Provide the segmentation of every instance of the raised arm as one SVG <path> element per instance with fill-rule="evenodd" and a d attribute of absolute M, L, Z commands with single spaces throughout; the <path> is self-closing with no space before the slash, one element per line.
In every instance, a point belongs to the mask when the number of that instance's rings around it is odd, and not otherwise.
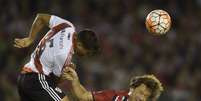
<path fill-rule="evenodd" d="M 67 80 L 71 81 L 72 85 L 72 89 L 76 96 L 80 101 L 93 101 L 93 97 L 91 92 L 88 91 L 81 85 L 78 77 L 77 74 L 74 69 L 67 67 L 67 69 L 64 69 L 63 77 Z"/>
<path fill-rule="evenodd" d="M 35 39 L 36 36 L 39 31 L 46 26 L 49 26 L 49 21 L 51 17 L 51 15 L 47 14 L 37 14 L 37 15 L 31 27 L 29 34 L 29 36 L 25 38 L 20 38 L 22 39 L 17 38 L 16 37 L 14 46 L 20 48 L 28 47 Z"/>

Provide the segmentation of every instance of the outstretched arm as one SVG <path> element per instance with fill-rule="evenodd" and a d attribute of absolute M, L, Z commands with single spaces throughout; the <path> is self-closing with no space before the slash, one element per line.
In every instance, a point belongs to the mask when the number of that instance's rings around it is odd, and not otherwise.
<path fill-rule="evenodd" d="M 75 70 L 69 67 L 65 68 L 67 69 L 64 69 L 63 77 L 67 80 L 71 81 L 72 85 L 72 87 L 73 91 L 78 99 L 82 101 L 93 101 L 93 97 L 91 92 L 88 91 L 80 84 L 79 79 L 76 72 L 75 71 Z"/>
<path fill-rule="evenodd" d="M 49 21 L 51 17 L 51 15 L 45 14 L 37 14 L 37 15 L 31 27 L 29 34 L 29 36 L 25 38 L 20 38 L 22 39 L 17 38 L 16 37 L 14 46 L 20 48 L 28 47 L 33 42 L 35 38 L 37 33 L 43 28 L 44 28 L 44 27 L 49 25 Z"/>

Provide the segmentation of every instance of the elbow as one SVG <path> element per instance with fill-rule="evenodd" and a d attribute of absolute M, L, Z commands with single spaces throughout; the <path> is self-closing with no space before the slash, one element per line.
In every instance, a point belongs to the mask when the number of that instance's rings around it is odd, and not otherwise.
<path fill-rule="evenodd" d="M 40 17 L 45 16 L 49 14 L 41 13 L 37 13 L 37 15 L 35 16 Z"/>
<path fill-rule="evenodd" d="M 36 19 L 40 21 L 43 21 L 45 14 L 39 13 L 36 15 Z"/>
<path fill-rule="evenodd" d="M 45 20 L 47 18 L 51 16 L 49 14 L 39 13 L 36 15 L 37 18 L 41 20 Z"/>
<path fill-rule="evenodd" d="M 42 23 L 46 25 L 49 25 L 49 22 L 51 15 L 42 13 L 38 13 L 36 17 L 37 19 L 38 20 Z"/>

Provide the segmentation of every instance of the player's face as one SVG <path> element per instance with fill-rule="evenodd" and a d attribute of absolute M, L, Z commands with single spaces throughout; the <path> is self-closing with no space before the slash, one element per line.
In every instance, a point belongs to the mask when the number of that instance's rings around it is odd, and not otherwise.
<path fill-rule="evenodd" d="M 76 47 L 75 51 L 77 55 L 82 56 L 83 56 L 87 55 L 89 51 L 83 47 L 83 46 L 79 41 L 76 46 Z"/>
<path fill-rule="evenodd" d="M 130 90 L 129 101 L 147 101 L 148 97 L 152 94 L 151 93 L 149 89 L 146 85 L 142 84 L 141 85 L 137 87 L 134 89 L 135 88 L 130 88 Z"/>

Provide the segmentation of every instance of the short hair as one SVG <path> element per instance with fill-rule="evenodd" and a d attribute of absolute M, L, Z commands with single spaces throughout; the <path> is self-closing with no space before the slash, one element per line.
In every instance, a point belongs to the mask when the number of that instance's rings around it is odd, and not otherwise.
<path fill-rule="evenodd" d="M 81 42 L 84 48 L 85 48 L 90 51 L 90 54 L 93 55 L 94 55 L 100 52 L 100 46 L 98 40 L 98 39 L 94 31 L 88 29 L 84 29 L 86 30 L 83 30 L 79 32 L 78 33 L 77 37 L 79 42 Z"/>
<path fill-rule="evenodd" d="M 163 90 L 162 84 L 160 82 L 154 75 L 144 75 L 142 76 L 137 76 L 131 79 L 130 83 L 130 87 L 135 88 L 141 85 L 141 84 L 145 84 L 150 90 L 151 91 L 151 95 L 149 97 L 150 100 L 156 100 L 158 99 L 160 95 Z"/>

